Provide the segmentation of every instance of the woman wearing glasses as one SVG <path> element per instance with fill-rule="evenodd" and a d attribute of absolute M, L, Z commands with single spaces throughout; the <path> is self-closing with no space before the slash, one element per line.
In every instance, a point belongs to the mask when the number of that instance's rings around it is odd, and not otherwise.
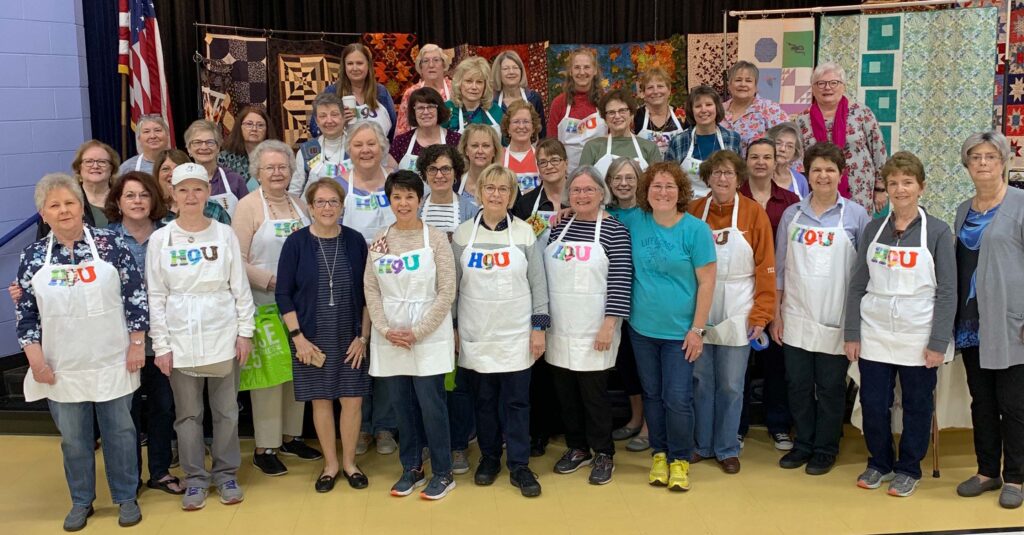
<path fill-rule="evenodd" d="M 428 147 L 423 150 L 417 164 L 420 177 L 429 188 L 420 206 L 420 216 L 428 224 L 447 233 L 449 238 L 461 223 L 473 218 L 479 210 L 473 202 L 463 196 L 455 194 L 453 187 L 455 177 L 461 175 L 465 169 L 465 162 L 454 146 L 438 144 Z"/>
<path fill-rule="evenodd" d="M 533 145 L 541 137 L 539 133 L 542 127 L 541 117 L 530 103 L 524 100 L 519 100 L 508 105 L 505 115 L 502 120 L 503 137 L 510 140 L 507 148 L 504 152 L 503 165 L 516 173 L 520 193 L 524 194 L 540 186 L 540 176 L 536 161 L 536 151 Z"/>
<path fill-rule="evenodd" d="M 425 87 L 415 90 L 410 94 L 407 109 L 407 122 L 413 129 L 395 136 L 388 152 L 393 161 L 392 167 L 402 170 L 417 171 L 417 158 L 426 147 L 437 144 L 457 146 L 461 136 L 458 132 L 440 127 L 445 124 L 450 120 L 450 111 L 445 105 L 440 94 L 432 88 Z"/>
<path fill-rule="evenodd" d="M 89 140 L 82 144 L 78 149 L 71 165 L 74 175 L 78 180 L 85 198 L 84 222 L 99 228 L 107 227 L 109 221 L 104 211 L 108 195 L 111 189 L 113 178 L 113 171 L 118 168 L 120 159 L 112 147 L 98 140 Z M 37 239 L 43 239 L 50 231 L 50 227 L 41 219 L 37 229 Z"/>
<path fill-rule="evenodd" d="M 608 135 L 590 140 L 584 145 L 580 165 L 593 165 L 603 178 L 613 160 L 620 156 L 634 158 L 643 171 L 648 164 L 662 160 L 661 151 L 654 142 L 636 136 L 632 131 L 637 104 L 630 92 L 617 88 L 605 94 L 601 99 L 598 106 L 601 116 L 608 128 Z"/>
<path fill-rule="evenodd" d="M 209 184 L 209 199 L 218 203 L 227 211 L 229 216 L 233 216 L 239 200 L 248 194 L 245 179 L 234 171 L 228 171 L 218 165 L 218 158 L 222 144 L 222 136 L 219 126 L 207 120 L 195 120 L 185 132 L 184 137 L 188 151 L 194 162 L 202 166 L 210 177 Z"/>
<path fill-rule="evenodd" d="M 242 176 L 247 182 L 247 187 L 251 192 L 258 187 L 259 183 L 255 176 L 250 173 L 249 164 L 249 157 L 258 144 L 268 139 L 278 139 L 268 114 L 262 106 L 247 106 L 237 116 L 233 127 L 224 143 L 224 147 L 217 160 L 219 165 Z"/>
<path fill-rule="evenodd" d="M 831 142 L 841 148 L 847 165 L 839 181 L 839 194 L 858 203 L 871 213 L 878 212 L 885 207 L 887 198 L 880 170 L 887 160 L 887 151 L 880 127 L 871 109 L 844 96 L 846 71 L 840 66 L 830 61 L 816 67 L 811 77 L 813 98 L 811 107 L 796 117 L 806 149 L 817 143 Z"/>
<path fill-rule="evenodd" d="M 801 200 L 809 194 L 809 187 L 806 176 L 796 169 L 802 166 L 804 150 L 803 141 L 796 123 L 784 122 L 769 128 L 765 137 L 774 142 L 776 149 L 774 176 L 773 180 L 778 186 L 795 194 Z"/>
<path fill-rule="evenodd" d="M 452 92 L 451 81 L 446 75 L 450 66 L 451 61 L 438 45 L 430 43 L 421 47 L 416 58 L 416 69 L 421 81 L 412 85 L 404 92 L 397 115 L 397 125 L 395 131 L 396 136 L 408 132 L 411 128 L 409 118 L 410 96 L 416 90 L 426 87 L 433 89 L 443 98 L 442 102 L 450 100 Z"/>

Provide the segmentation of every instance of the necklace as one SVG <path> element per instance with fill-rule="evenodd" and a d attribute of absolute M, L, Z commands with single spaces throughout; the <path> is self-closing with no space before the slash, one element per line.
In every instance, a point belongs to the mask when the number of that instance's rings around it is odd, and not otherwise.
<path fill-rule="evenodd" d="M 266 202 L 270 212 L 271 217 L 276 220 L 281 220 L 269 197 L 267 197 Z M 288 197 L 287 192 L 284 198 L 288 205 L 288 216 L 294 216 L 293 219 L 299 219 L 295 213 L 294 208 Z"/>
<path fill-rule="evenodd" d="M 324 263 L 324 267 L 328 270 L 329 288 L 330 293 L 329 306 L 333 307 L 335 306 L 333 286 L 334 288 L 334 275 L 337 259 L 338 245 L 335 246 L 334 257 L 331 264 L 328 265 L 321 238 L 317 235 L 317 241 L 320 246 L 320 250 Z"/>

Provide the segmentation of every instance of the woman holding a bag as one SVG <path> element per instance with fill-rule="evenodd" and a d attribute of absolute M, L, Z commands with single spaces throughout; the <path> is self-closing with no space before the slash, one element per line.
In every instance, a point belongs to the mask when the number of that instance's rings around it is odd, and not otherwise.
<path fill-rule="evenodd" d="M 370 325 L 365 306 L 362 282 L 367 253 L 366 241 L 359 232 L 338 223 L 343 211 L 345 192 L 337 181 L 327 178 L 312 183 L 306 191 L 305 200 L 311 211 L 311 225 L 292 232 L 285 240 L 279 256 L 273 293 L 295 348 L 295 358 L 292 362 L 294 397 L 300 402 L 312 401 L 314 423 L 324 457 L 323 471 L 315 483 L 316 492 L 328 492 L 333 489 L 337 475 L 342 470 L 351 487 L 361 489 L 368 485 L 368 480 L 354 462 L 361 421 L 362 396 L 371 392 L 365 357 Z M 344 457 L 339 464 L 336 445 L 333 401 L 340 400 L 342 410 L 339 424 Z"/>
<path fill-rule="evenodd" d="M 290 147 L 279 141 L 267 140 L 256 146 L 249 161 L 250 174 L 259 181 L 260 187 L 239 202 L 231 225 L 236 234 L 257 309 L 257 319 L 266 318 L 280 326 L 274 296 L 278 260 L 285 240 L 290 234 L 309 224 L 308 210 L 304 202 L 296 195 L 288 193 L 287 189 L 295 163 Z M 254 466 L 268 476 L 284 475 L 289 471 L 278 458 L 277 453 L 307 460 L 321 459 L 321 454 L 303 443 L 301 438 L 305 403 L 296 400 L 291 375 L 291 353 L 288 349 L 287 338 L 268 335 L 265 327 L 256 331 L 253 358 L 241 371 L 240 390 L 250 390 L 256 448 L 253 457 Z"/>

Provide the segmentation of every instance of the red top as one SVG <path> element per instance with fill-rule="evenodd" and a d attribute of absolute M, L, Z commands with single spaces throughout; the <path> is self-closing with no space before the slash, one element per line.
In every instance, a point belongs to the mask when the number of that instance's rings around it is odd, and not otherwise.
<path fill-rule="evenodd" d="M 778 186 L 773 180 L 771 183 L 771 195 L 767 203 L 765 208 L 772 227 L 772 237 L 777 236 L 777 232 L 783 213 L 788 206 L 799 202 L 799 197 L 794 193 Z M 748 183 L 744 183 L 738 190 L 740 194 L 749 198 L 753 199 L 752 192 Z"/>
<path fill-rule="evenodd" d="M 565 118 L 566 112 L 566 94 L 561 92 L 552 102 L 547 118 L 548 123 L 546 132 L 549 137 L 557 138 L 558 134 L 558 124 Z M 570 117 L 576 119 L 582 119 L 598 111 L 595 103 L 590 103 L 588 99 L 588 92 L 577 92 L 573 91 L 573 101 L 571 105 Z"/>

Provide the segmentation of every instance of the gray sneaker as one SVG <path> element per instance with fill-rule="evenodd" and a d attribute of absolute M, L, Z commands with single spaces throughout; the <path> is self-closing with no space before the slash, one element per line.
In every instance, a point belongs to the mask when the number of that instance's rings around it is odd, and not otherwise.
<path fill-rule="evenodd" d="M 1000 494 L 999 501 L 1000 506 L 1007 509 L 1013 509 L 1020 508 L 1024 502 L 1024 492 L 1022 492 L 1022 488 L 1009 485 L 1004 485 Z"/>
<path fill-rule="evenodd" d="M 610 482 L 615 468 L 612 456 L 604 453 L 598 453 L 592 464 L 591 472 L 589 478 L 589 483 L 595 485 L 603 485 Z"/>
<path fill-rule="evenodd" d="M 627 451 L 636 452 L 640 452 L 645 451 L 650 448 L 649 437 L 639 435 L 634 437 L 627 443 L 626 447 Z"/>
<path fill-rule="evenodd" d="M 892 481 L 896 476 L 895 472 L 891 472 L 884 474 L 877 470 L 869 467 L 857 478 L 857 486 L 864 489 L 876 489 L 880 487 L 882 483 Z"/>
<path fill-rule="evenodd" d="M 63 527 L 64 531 L 73 532 L 81 530 L 86 526 L 87 518 L 94 514 L 94 509 L 92 505 L 84 506 L 74 505 L 69 512 L 64 520 Z"/>
<path fill-rule="evenodd" d="M 470 469 L 467 452 L 464 450 L 456 450 L 452 452 L 452 472 L 457 475 L 468 473 Z"/>
<path fill-rule="evenodd" d="M 220 496 L 220 503 L 227 505 L 232 505 L 240 503 L 244 500 L 243 492 L 236 480 L 230 480 L 222 484 L 218 485 L 218 492 Z"/>
<path fill-rule="evenodd" d="M 375 436 L 377 454 L 386 455 L 392 454 L 399 448 L 393 434 L 389 431 L 380 431 Z"/>
<path fill-rule="evenodd" d="M 199 510 L 205 507 L 208 489 L 200 487 L 188 487 L 185 492 L 182 498 L 182 509 L 186 511 L 192 511 Z"/>
<path fill-rule="evenodd" d="M 964 481 L 958 485 L 956 490 L 958 495 L 962 497 L 977 497 L 985 492 L 997 490 L 1001 487 L 1003 482 L 1001 478 L 993 478 L 983 481 L 976 475 Z"/>
<path fill-rule="evenodd" d="M 360 432 L 355 451 L 356 455 L 362 455 L 366 453 L 370 445 L 373 441 L 373 437 L 370 433 Z"/>
<path fill-rule="evenodd" d="M 428 500 L 440 500 L 449 494 L 456 486 L 456 484 L 451 473 L 443 475 L 434 475 L 427 486 L 420 494 L 421 497 Z"/>
<path fill-rule="evenodd" d="M 574 472 L 583 466 L 591 464 L 593 457 L 588 451 L 569 448 L 554 466 L 554 472 L 560 474 L 568 474 Z"/>
<path fill-rule="evenodd" d="M 390 492 L 392 496 L 396 496 L 400 497 L 409 495 L 417 488 L 426 484 L 423 470 L 421 468 L 404 471 L 400 478 L 392 487 Z"/>
<path fill-rule="evenodd" d="M 128 527 L 133 526 L 141 522 L 142 518 L 142 513 L 137 501 L 120 504 L 118 523 L 120 527 Z"/>
<path fill-rule="evenodd" d="M 904 474 L 897 474 L 894 479 L 890 482 L 887 493 L 892 496 L 901 497 L 908 497 L 912 495 L 920 482 L 920 480 L 911 476 Z"/>

